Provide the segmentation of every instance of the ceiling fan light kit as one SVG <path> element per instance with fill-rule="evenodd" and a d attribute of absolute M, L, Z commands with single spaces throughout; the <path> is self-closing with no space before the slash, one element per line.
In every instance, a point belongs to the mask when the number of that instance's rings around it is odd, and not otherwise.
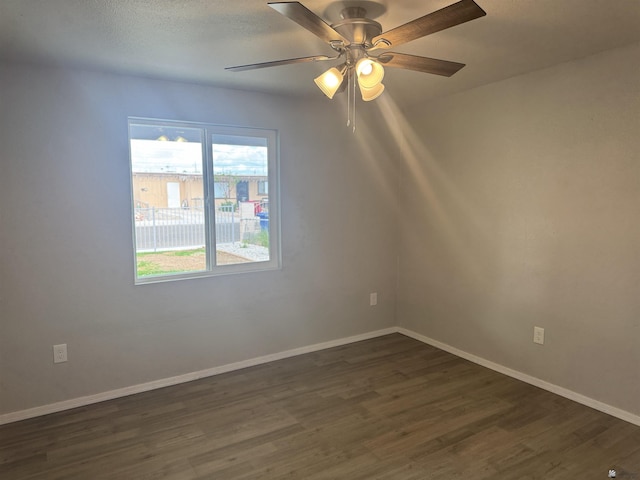
<path fill-rule="evenodd" d="M 363 101 L 371 101 L 377 98 L 384 92 L 385 86 L 381 83 L 371 88 L 367 88 L 360 86 L 361 94 Z"/>
<path fill-rule="evenodd" d="M 384 70 L 381 64 L 368 58 L 362 58 L 357 63 L 355 67 L 360 87 L 368 89 L 375 87 L 381 83 L 384 76 Z"/>
<path fill-rule="evenodd" d="M 486 15 L 474 0 L 462 0 L 383 33 L 381 24 L 367 17 L 367 9 L 376 14 L 385 10 L 383 6 L 364 0 L 360 2 L 346 1 L 340 13 L 341 21 L 330 25 L 299 2 L 269 2 L 269 6 L 321 38 L 338 54 L 334 57 L 320 55 L 231 67 L 226 68 L 231 71 L 241 71 L 299 63 L 340 60 L 341 64 L 330 68 L 315 79 L 315 83 L 330 100 L 339 92 L 347 90 L 349 95 L 348 125 L 352 124 L 355 130 L 355 86 L 357 82 L 363 101 L 371 101 L 380 96 L 385 88 L 382 83 L 385 67 L 406 69 L 449 77 L 465 66 L 460 63 L 388 51 L 388 49 Z"/>
<path fill-rule="evenodd" d="M 335 67 L 332 67 L 313 80 L 320 89 L 328 98 L 332 99 L 335 94 L 340 88 L 344 79 L 344 73 Z M 344 70 L 346 73 L 346 66 Z"/>

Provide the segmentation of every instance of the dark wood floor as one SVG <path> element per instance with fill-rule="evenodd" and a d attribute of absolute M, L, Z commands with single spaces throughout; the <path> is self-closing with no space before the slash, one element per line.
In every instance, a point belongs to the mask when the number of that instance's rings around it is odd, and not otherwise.
<path fill-rule="evenodd" d="M 0 427 L 0 476 L 1 480 L 25 479 L 280 479 L 463 479 L 467 480 L 488 479 L 607 479 L 609 467 L 618 469 L 618 478 L 640 480 L 640 428 L 471 363 L 401 335 L 397 334 L 330 349 L 176 386 Z"/>

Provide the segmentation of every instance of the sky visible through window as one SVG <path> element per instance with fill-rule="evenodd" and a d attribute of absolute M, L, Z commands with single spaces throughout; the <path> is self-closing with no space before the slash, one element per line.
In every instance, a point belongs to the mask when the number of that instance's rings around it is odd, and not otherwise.
<path fill-rule="evenodd" d="M 200 143 L 194 142 L 171 142 L 141 139 L 131 139 L 132 172 L 137 173 L 169 173 L 202 174 L 202 151 Z M 267 176 L 267 146 L 212 144 L 214 175 L 232 175 Z"/>

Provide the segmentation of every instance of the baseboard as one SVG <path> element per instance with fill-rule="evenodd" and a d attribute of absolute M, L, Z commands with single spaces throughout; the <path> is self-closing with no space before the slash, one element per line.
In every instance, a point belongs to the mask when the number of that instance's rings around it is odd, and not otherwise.
<path fill-rule="evenodd" d="M 55 403 L 0 415 L 0 425 L 11 423 L 62 411 L 85 406 L 113 399 L 175 385 L 199 379 L 291 357 L 357 342 L 395 333 L 399 330 L 395 327 L 384 329 L 353 336 L 310 345 L 220 366 L 154 381 L 90 395 Z"/>
<path fill-rule="evenodd" d="M 591 398 L 573 391 L 501 365 L 461 350 L 444 343 L 425 336 L 404 328 L 398 327 L 397 332 L 409 337 L 480 365 L 513 378 L 543 389 L 589 407 L 618 418 L 632 424 L 640 426 L 640 416 L 634 414 Z"/>
<path fill-rule="evenodd" d="M 402 327 L 391 327 L 385 329 L 297 348 L 281 352 L 185 374 L 82 397 L 6 414 L 0 416 L 0 425 L 85 406 L 100 402 L 188 382 L 199 379 L 291 357 L 357 342 L 395 333 L 399 333 L 495 371 L 577 402 L 640 427 L 640 416 L 628 412 L 567 389 L 474 355 Z"/>

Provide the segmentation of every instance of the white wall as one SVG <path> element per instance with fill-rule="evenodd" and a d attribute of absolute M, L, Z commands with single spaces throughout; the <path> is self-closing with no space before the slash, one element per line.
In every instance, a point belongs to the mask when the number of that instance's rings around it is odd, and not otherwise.
<path fill-rule="evenodd" d="M 394 230 L 396 197 L 378 194 L 381 168 L 386 178 L 397 177 L 375 134 L 360 122 L 358 135 L 352 136 L 343 124 L 344 109 L 327 100 L 308 101 L 154 80 L 52 68 L 4 65 L 0 67 L 0 225 L 0 414 L 54 403 L 384 328 L 394 324 L 396 245 Z M 134 286 L 127 132 L 127 116 L 149 117 L 273 128 L 280 130 L 283 269 L 279 271 Z M 53 365 L 51 346 L 60 343 L 68 343 L 69 363 Z M 379 291 L 379 306 L 369 307 L 369 291 Z M 248 302 L 243 292 L 252 292 Z"/>
<path fill-rule="evenodd" d="M 437 101 L 412 112 L 410 127 L 404 132 L 403 149 L 406 162 L 400 197 L 404 231 L 401 247 L 398 321 L 401 326 L 451 346 L 632 413 L 640 415 L 640 63 L 640 45 L 636 44 L 492 84 Z M 532 343 L 533 325 L 546 328 L 546 342 L 543 347 Z"/>

